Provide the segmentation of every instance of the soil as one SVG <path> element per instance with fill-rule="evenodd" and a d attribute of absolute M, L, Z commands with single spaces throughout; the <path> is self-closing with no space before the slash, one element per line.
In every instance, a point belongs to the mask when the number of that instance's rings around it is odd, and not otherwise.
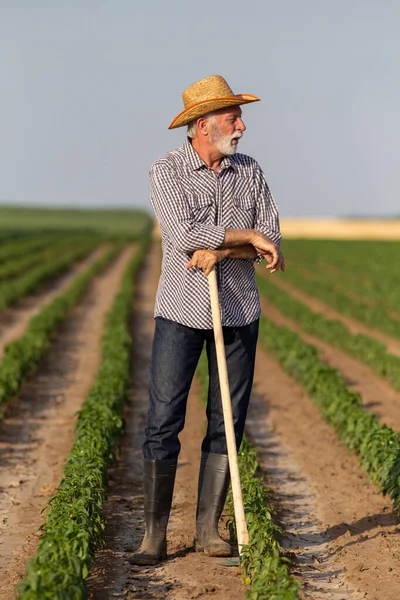
<path fill-rule="evenodd" d="M 247 433 L 258 448 L 264 478 L 278 522 L 282 524 L 281 544 L 293 561 L 292 572 L 302 583 L 302 597 L 318 600 L 397 600 L 400 596 L 400 544 L 398 516 L 392 512 L 391 505 L 366 478 L 356 459 L 338 439 L 334 431 L 323 419 L 303 388 L 283 371 L 274 358 L 259 346 L 252 399 L 247 424 Z M 139 547 L 144 532 L 141 446 L 146 419 L 149 358 L 154 324 L 153 317 L 154 296 L 159 274 L 160 256 L 159 243 L 154 243 L 147 257 L 138 282 L 132 322 L 133 348 L 130 400 L 125 411 L 126 430 L 120 444 L 120 456 L 111 470 L 107 501 L 104 510 L 106 522 L 106 545 L 97 555 L 88 580 L 88 593 L 91 600 L 129 599 L 244 599 L 246 590 L 237 567 L 223 567 L 218 560 L 193 552 L 194 522 L 200 446 L 204 424 L 204 410 L 200 404 L 198 386 L 194 380 L 189 400 L 168 536 L 169 560 L 157 567 L 140 567 L 129 564 L 129 554 Z M 87 298 L 61 328 L 53 349 L 31 383 L 26 385 L 7 420 L 0 428 L 4 469 L 8 469 L 7 487 L 0 497 L 0 507 L 5 507 L 0 562 L 6 583 L 0 583 L 0 598 L 11 599 L 12 587 L 23 574 L 27 557 L 33 553 L 37 540 L 35 532 L 41 521 L 39 512 L 60 479 L 62 466 L 72 442 L 73 415 L 89 389 L 98 363 L 98 345 L 103 313 L 99 308 L 115 291 L 118 279 L 114 267 L 95 284 L 104 283 L 103 292 L 93 287 Z M 265 303 L 263 308 L 275 322 L 288 324 L 321 349 L 323 359 L 340 370 L 350 386 L 362 393 L 364 403 L 393 428 L 399 425 L 399 396 L 382 380 L 342 353 L 307 335 Z M 59 424 L 64 425 L 63 436 L 59 436 Z"/>
<path fill-rule="evenodd" d="M 73 431 L 76 415 L 93 383 L 100 359 L 100 343 L 105 315 L 111 305 L 125 268 L 133 252 L 133 247 L 128 247 L 104 273 L 96 277 L 83 301 L 62 324 L 50 349 L 37 372 L 30 381 L 24 384 L 18 398 L 12 404 L 0 426 L 0 479 L 1 483 L 0 506 L 0 568 L 2 575 L 0 583 L 0 597 L 4 600 L 12 599 L 14 587 L 24 575 L 27 560 L 34 554 L 38 539 L 38 529 L 45 517 L 40 512 L 58 485 L 61 478 L 63 468 L 73 441 Z"/>

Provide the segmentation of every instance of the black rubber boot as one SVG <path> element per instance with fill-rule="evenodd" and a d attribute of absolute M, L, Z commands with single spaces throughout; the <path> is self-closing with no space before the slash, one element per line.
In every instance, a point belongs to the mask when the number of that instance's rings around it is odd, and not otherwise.
<path fill-rule="evenodd" d="M 155 565 L 167 558 L 166 531 L 170 513 L 177 463 L 177 459 L 155 461 L 149 460 L 144 460 L 144 507 L 146 530 L 145 535 L 140 550 L 136 553 L 132 554 L 129 559 L 132 564 L 143 565 Z"/>
<path fill-rule="evenodd" d="M 232 550 L 230 544 L 226 542 L 219 536 L 218 529 L 218 522 L 223 509 L 230 481 L 229 464 L 227 455 L 214 454 L 208 454 L 202 453 L 199 479 L 198 498 L 196 520 L 196 532 L 195 547 L 196 551 L 202 551 L 210 556 L 223 557 L 232 555 Z"/>

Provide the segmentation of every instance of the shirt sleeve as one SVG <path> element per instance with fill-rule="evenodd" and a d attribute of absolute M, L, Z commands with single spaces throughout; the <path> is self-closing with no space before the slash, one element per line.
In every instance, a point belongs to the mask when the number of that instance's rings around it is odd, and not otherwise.
<path fill-rule="evenodd" d="M 196 222 L 190 206 L 181 187 L 179 180 L 172 166 L 159 162 L 152 165 L 150 172 L 151 203 L 157 219 L 162 229 L 167 232 L 176 248 L 187 253 L 191 253 L 199 249 L 216 249 L 223 244 L 225 233 L 225 227 Z"/>
<path fill-rule="evenodd" d="M 280 245 L 281 237 L 278 209 L 272 194 L 266 181 L 265 176 L 261 168 L 257 165 L 255 177 L 256 181 L 256 211 L 254 229 L 267 237 L 279 246 Z M 257 262 L 262 260 L 264 256 L 258 255 Z"/>

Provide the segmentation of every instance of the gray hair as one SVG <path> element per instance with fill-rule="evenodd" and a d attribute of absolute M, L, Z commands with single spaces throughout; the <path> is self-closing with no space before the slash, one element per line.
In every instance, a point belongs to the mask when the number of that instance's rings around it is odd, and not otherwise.
<path fill-rule="evenodd" d="M 198 117 L 189 123 L 187 127 L 187 136 L 193 140 L 196 136 L 196 129 Z M 202 118 L 209 119 L 211 119 L 216 116 L 216 112 L 208 112 L 210 113 L 205 114 Z"/>
<path fill-rule="evenodd" d="M 188 124 L 187 129 L 187 136 L 192 139 L 194 139 L 196 136 L 196 131 L 197 119 L 195 119 Z"/>

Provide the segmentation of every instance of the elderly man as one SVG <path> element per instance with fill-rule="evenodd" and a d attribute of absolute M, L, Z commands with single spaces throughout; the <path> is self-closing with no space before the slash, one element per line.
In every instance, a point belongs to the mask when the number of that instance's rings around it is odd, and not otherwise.
<path fill-rule="evenodd" d="M 155 307 L 155 327 L 150 370 L 150 405 L 143 449 L 144 463 L 144 503 L 146 531 L 141 548 L 131 559 L 135 564 L 152 565 L 166 558 L 166 530 L 169 517 L 180 444 L 178 436 L 184 425 L 188 393 L 202 349 L 206 345 L 209 369 L 209 384 L 207 410 L 208 427 L 202 444 L 197 507 L 195 549 L 211 556 L 231 556 L 231 546 L 218 535 L 218 523 L 224 504 L 229 483 L 229 468 L 218 376 L 207 275 L 215 265 L 217 277 L 236 441 L 238 449 L 242 439 L 253 378 L 260 308 L 257 286 L 255 282 L 254 262 L 265 257 L 271 273 L 284 268 L 284 261 L 279 249 L 280 235 L 277 209 L 260 167 L 254 159 L 235 152 L 245 129 L 240 105 L 258 101 L 257 97 L 249 94 L 235 95 L 221 76 L 210 76 L 192 85 L 183 92 L 184 110 L 171 122 L 170 129 L 188 125 L 188 136 L 183 145 L 155 161 L 150 171 L 151 201 L 162 235 L 163 260 Z"/>

